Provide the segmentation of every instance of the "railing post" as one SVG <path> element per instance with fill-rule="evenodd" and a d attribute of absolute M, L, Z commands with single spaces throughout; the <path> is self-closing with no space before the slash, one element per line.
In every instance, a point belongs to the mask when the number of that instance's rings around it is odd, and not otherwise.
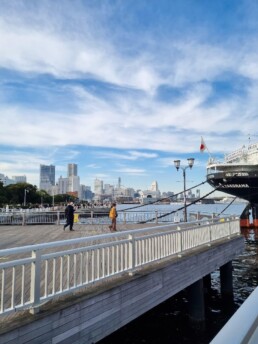
<path fill-rule="evenodd" d="M 183 244 L 183 240 L 182 236 L 181 227 L 179 226 L 177 226 L 177 230 L 179 231 L 180 239 L 180 254 L 179 252 L 178 257 L 182 257 Z"/>
<path fill-rule="evenodd" d="M 129 241 L 129 266 L 130 272 L 129 270 L 129 275 L 133 275 L 135 267 L 135 240 L 133 235 L 129 235 L 128 237 Z"/>
<path fill-rule="evenodd" d="M 91 222 L 93 225 L 93 215 L 94 213 L 91 209 Z"/>
<path fill-rule="evenodd" d="M 156 221 L 155 221 L 157 225 L 158 223 L 158 211 L 155 211 L 155 215 Z"/>
<path fill-rule="evenodd" d="M 60 211 L 58 211 L 57 214 L 57 225 L 60 225 Z"/>
<path fill-rule="evenodd" d="M 26 214 L 24 213 L 22 213 L 22 226 L 25 226 L 26 224 Z"/>
<path fill-rule="evenodd" d="M 123 213 L 124 220 L 124 224 L 126 224 L 126 212 Z"/>
<path fill-rule="evenodd" d="M 41 252 L 39 251 L 32 251 L 32 258 L 34 258 L 34 260 L 31 264 L 31 279 L 30 296 L 30 300 L 32 303 L 32 307 L 34 307 L 30 309 L 30 313 L 35 314 L 39 312 L 40 296 L 40 279 L 41 259 Z"/>

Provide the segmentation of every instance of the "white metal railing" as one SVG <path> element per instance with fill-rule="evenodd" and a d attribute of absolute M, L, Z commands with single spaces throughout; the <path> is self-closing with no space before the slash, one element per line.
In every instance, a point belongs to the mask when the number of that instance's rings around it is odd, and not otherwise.
<path fill-rule="evenodd" d="M 65 222 L 65 213 L 58 211 L 51 211 L 47 212 L 18 212 L 0 213 L 0 225 L 19 225 L 42 224 L 61 224 Z M 171 223 L 175 222 L 175 217 L 176 211 L 170 214 L 163 211 L 119 211 L 118 214 L 117 222 L 126 224 L 131 223 L 151 222 L 158 223 Z M 106 224 L 110 222 L 109 218 L 107 213 L 99 212 L 93 210 L 89 212 L 81 212 L 75 213 L 76 221 L 80 224 Z M 216 219 L 216 214 L 193 212 L 189 212 L 189 220 L 199 220 L 204 218 L 209 219 Z"/>
<path fill-rule="evenodd" d="M 75 239 L 0 250 L 0 314 L 7 314 L 20 309 L 30 308 L 35 310 L 41 304 L 51 299 L 70 293 L 99 281 L 105 281 L 115 276 L 131 272 L 149 263 L 157 261 L 163 258 L 181 254 L 192 248 L 209 244 L 219 239 L 225 238 L 235 234 L 240 234 L 239 218 L 229 218 L 224 222 L 206 222 L 185 223 L 180 226 L 176 225 L 167 225 L 100 235 Z"/>

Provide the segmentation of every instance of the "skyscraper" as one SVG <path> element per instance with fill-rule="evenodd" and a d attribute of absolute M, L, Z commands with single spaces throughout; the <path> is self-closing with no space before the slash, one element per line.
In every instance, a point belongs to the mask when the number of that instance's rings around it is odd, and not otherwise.
<path fill-rule="evenodd" d="M 96 195 L 100 195 L 103 194 L 103 181 L 96 178 L 94 181 L 94 192 Z"/>
<path fill-rule="evenodd" d="M 51 187 L 55 185 L 55 166 L 53 165 L 40 165 L 40 190 L 44 190 L 48 191 Z"/>
<path fill-rule="evenodd" d="M 66 176 L 70 177 L 73 176 L 77 176 L 78 169 L 77 164 L 73 164 L 72 163 L 68 164 L 68 175 Z"/>

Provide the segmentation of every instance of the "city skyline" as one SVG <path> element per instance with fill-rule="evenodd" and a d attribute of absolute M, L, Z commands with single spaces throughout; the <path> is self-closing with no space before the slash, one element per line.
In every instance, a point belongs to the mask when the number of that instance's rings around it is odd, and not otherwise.
<path fill-rule="evenodd" d="M 48 0 L 31 2 L 22 0 L 2 0 L 0 16 L 0 43 L 3 48 L 0 57 L 0 77 L 1 83 L 0 100 L 0 173 L 10 176 L 26 175 L 28 182 L 39 187 L 39 165 L 56 165 L 56 178 L 66 175 L 67 163 L 78 164 L 81 184 L 93 187 L 95 178 L 101 178 L 105 183 L 114 184 L 120 176 L 123 184 L 136 189 L 147 189 L 153 180 L 157 180 L 161 191 L 182 192 L 183 180 L 181 171 L 175 171 L 174 160 L 180 159 L 183 165 L 187 165 L 187 158 L 196 158 L 193 168 L 187 171 L 187 188 L 206 180 L 206 164 L 210 154 L 220 160 L 227 153 L 257 140 L 256 122 L 258 111 L 257 95 L 258 75 L 258 25 L 257 21 L 258 3 L 252 0 L 227 1 L 161 0 L 124 1 L 113 0 L 109 2 L 93 1 Z M 200 154 L 201 136 L 209 149 Z M 213 189 L 206 184 L 201 187 L 202 195 Z"/>

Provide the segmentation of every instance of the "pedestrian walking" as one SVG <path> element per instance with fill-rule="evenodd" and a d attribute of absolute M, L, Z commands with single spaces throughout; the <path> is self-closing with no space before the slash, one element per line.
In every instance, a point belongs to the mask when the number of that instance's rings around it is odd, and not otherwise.
<path fill-rule="evenodd" d="M 109 215 L 110 220 L 111 218 L 111 225 L 109 227 L 110 231 L 113 232 L 117 231 L 116 226 L 116 220 L 118 213 L 117 215 L 116 207 L 116 203 L 113 203 L 110 210 Z"/>
<path fill-rule="evenodd" d="M 74 231 L 73 227 L 74 219 L 74 213 L 75 211 L 73 202 L 70 202 L 66 208 L 65 211 L 66 223 L 63 228 L 64 232 L 67 226 L 70 226 L 70 231 Z"/>

